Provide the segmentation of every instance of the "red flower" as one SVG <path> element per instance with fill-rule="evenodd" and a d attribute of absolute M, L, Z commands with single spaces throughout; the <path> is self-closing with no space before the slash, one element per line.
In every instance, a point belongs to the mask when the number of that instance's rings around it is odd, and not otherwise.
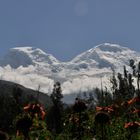
<path fill-rule="evenodd" d="M 28 111 L 28 109 L 29 109 L 31 105 L 29 103 L 28 105 L 23 107 L 24 111 Z"/>
<path fill-rule="evenodd" d="M 140 111 L 138 110 L 134 110 L 133 113 L 138 113 Z"/>
<path fill-rule="evenodd" d="M 45 112 L 43 109 L 41 112 L 41 117 L 43 121 L 45 118 L 46 113 Z"/>
<path fill-rule="evenodd" d="M 44 119 L 46 114 L 43 108 L 40 104 L 29 104 L 23 108 L 24 110 L 25 111 L 26 111 L 33 114 L 33 115 L 37 117 L 40 112 L 41 114 L 41 118 Z"/>
<path fill-rule="evenodd" d="M 133 113 L 137 113 L 139 118 L 140 116 L 140 110 L 137 109 L 133 111 Z"/>
<path fill-rule="evenodd" d="M 100 107 L 96 106 L 96 111 L 100 111 L 103 110 L 103 107 Z"/>
<path fill-rule="evenodd" d="M 135 98 L 133 98 L 130 100 L 126 102 L 130 105 L 134 103 L 135 102 Z"/>
<path fill-rule="evenodd" d="M 140 102 L 140 97 L 139 96 L 137 97 L 130 99 L 132 100 L 130 100 L 126 102 L 130 105 L 134 103 L 135 102 Z"/>
<path fill-rule="evenodd" d="M 124 128 L 137 129 L 140 125 L 140 123 L 135 121 L 136 122 L 125 123 Z"/>
<path fill-rule="evenodd" d="M 112 107 L 98 107 L 97 105 L 96 110 L 97 111 L 108 111 L 109 112 L 114 111 Z"/>

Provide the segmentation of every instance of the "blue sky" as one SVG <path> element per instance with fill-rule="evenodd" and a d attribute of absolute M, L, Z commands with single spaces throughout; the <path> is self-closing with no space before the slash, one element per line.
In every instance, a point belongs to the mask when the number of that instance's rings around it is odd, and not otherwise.
<path fill-rule="evenodd" d="M 45 51 L 54 55 L 58 59 L 63 61 L 67 61 L 73 58 L 78 54 L 95 46 L 104 42 L 115 43 L 131 48 L 137 51 L 140 51 L 140 0 L 0 0 L 0 55 L 4 55 L 9 48 L 27 46 L 31 46 L 43 49 Z"/>

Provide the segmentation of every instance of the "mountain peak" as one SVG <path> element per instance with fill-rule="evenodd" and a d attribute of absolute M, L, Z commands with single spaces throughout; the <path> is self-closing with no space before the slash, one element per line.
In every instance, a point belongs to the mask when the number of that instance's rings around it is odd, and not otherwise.
<path fill-rule="evenodd" d="M 94 47 L 93 49 L 96 51 L 98 50 L 106 52 L 108 51 L 109 52 L 115 52 L 113 53 L 120 52 L 129 50 L 131 50 L 126 47 L 123 47 L 117 44 L 105 43 L 101 44 L 100 44 Z"/>
<path fill-rule="evenodd" d="M 15 47 L 10 49 L 20 50 L 24 50 L 22 51 L 27 50 L 31 50 L 35 48 L 30 46 L 29 46 L 26 46 L 22 47 Z"/>
<path fill-rule="evenodd" d="M 16 48 L 11 48 L 7 54 L 4 58 L 3 60 L 3 64 L 1 65 L 6 65 L 8 64 L 12 66 L 10 67 L 16 68 L 22 65 L 23 67 L 27 67 L 28 65 L 43 64 L 49 64 L 58 63 L 58 60 L 50 54 L 45 53 L 45 52 L 38 48 L 30 47 L 14 47 Z"/>
<path fill-rule="evenodd" d="M 92 63 L 92 64 L 94 67 L 96 66 L 100 68 L 107 67 L 112 67 L 119 66 L 123 63 L 125 63 L 131 59 L 135 58 L 137 55 L 137 53 L 126 47 L 123 47 L 119 45 L 115 44 L 108 43 L 105 43 L 98 45 L 85 52 L 84 52 L 76 57 L 72 60 L 75 63 L 88 63 L 88 65 Z"/>
<path fill-rule="evenodd" d="M 38 48 L 25 46 L 26 47 L 16 47 L 11 49 L 11 51 L 20 51 L 30 54 L 35 53 L 35 52 L 39 54 L 47 54 L 45 52 Z"/>

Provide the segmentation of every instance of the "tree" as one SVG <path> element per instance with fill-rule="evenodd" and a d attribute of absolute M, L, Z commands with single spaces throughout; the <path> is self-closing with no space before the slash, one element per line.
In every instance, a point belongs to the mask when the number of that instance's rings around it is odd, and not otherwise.
<path fill-rule="evenodd" d="M 50 94 L 51 101 L 52 99 L 53 104 L 49 111 L 48 112 L 47 118 L 47 122 L 49 129 L 55 133 L 60 133 L 62 128 L 62 116 L 63 108 L 63 104 L 61 100 L 63 97 L 61 88 L 61 84 L 58 82 L 57 81 L 54 85 L 53 91 L 51 95 Z"/>
<path fill-rule="evenodd" d="M 140 85 L 139 87 L 140 79 L 140 63 L 139 61 L 136 68 L 135 62 L 132 58 L 129 63 L 129 64 L 133 71 L 133 76 L 137 78 L 137 93 L 139 97 L 140 95 Z"/>
<path fill-rule="evenodd" d="M 12 123 L 16 116 L 19 114 L 20 106 L 17 105 L 14 98 L 12 97 L 6 96 L 1 94 L 0 97 L 0 128 L 6 131 L 7 132 L 9 132 L 11 129 Z"/>
<path fill-rule="evenodd" d="M 126 100 L 127 100 L 134 97 L 135 89 L 134 84 L 133 86 L 133 81 L 134 81 L 132 76 L 133 76 L 130 72 L 129 74 L 125 66 L 124 67 L 124 72 L 123 74 L 119 73 L 118 72 L 117 76 L 115 76 L 115 72 L 113 70 L 113 75 L 111 79 L 110 80 L 110 81 L 112 85 L 113 96 L 113 100 L 120 102 Z M 134 61 L 133 63 L 132 59 L 130 64 L 131 66 L 134 70 L 135 71 Z"/>
<path fill-rule="evenodd" d="M 113 99 L 117 97 L 115 97 L 116 94 L 118 85 L 117 80 L 115 76 L 115 70 L 113 68 L 112 72 L 113 70 L 113 74 L 110 80 L 110 82 L 112 85 L 111 90 L 112 88 L 113 95 Z"/>

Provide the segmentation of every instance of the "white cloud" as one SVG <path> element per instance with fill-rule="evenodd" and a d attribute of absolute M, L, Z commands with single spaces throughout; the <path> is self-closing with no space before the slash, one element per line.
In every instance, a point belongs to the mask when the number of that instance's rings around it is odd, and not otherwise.
<path fill-rule="evenodd" d="M 62 84 L 63 93 L 66 94 L 75 93 L 87 91 L 92 90 L 92 89 L 97 87 L 100 88 L 101 88 L 101 82 L 100 78 L 92 78 L 87 76 L 83 76 L 83 77 L 76 78 L 70 81 L 67 81 Z M 109 84 L 109 81 L 107 77 L 105 75 L 102 79 L 103 85 L 104 86 Z"/>

